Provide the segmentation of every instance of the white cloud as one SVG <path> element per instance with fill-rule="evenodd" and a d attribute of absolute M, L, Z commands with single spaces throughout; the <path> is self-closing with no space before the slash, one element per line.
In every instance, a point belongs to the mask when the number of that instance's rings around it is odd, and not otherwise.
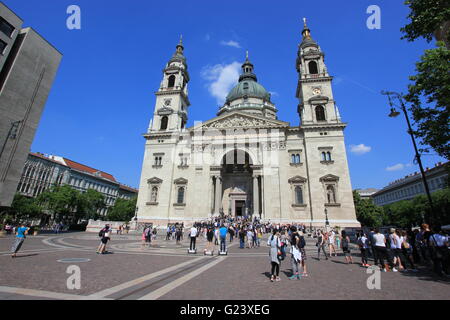
<path fill-rule="evenodd" d="M 221 41 L 220 44 L 226 46 L 234 47 L 237 48 L 241 48 L 240 44 L 238 42 L 231 40 L 229 41 Z"/>
<path fill-rule="evenodd" d="M 205 35 L 205 41 L 209 41 L 211 39 L 211 35 L 209 33 Z"/>
<path fill-rule="evenodd" d="M 235 61 L 229 64 L 219 64 L 212 66 L 208 66 L 204 67 L 201 73 L 203 78 L 209 82 L 207 86 L 209 91 L 212 96 L 216 98 L 218 104 L 221 105 L 223 104 L 228 94 L 231 89 L 237 82 L 239 78 L 241 63 Z"/>
<path fill-rule="evenodd" d="M 404 169 L 405 168 L 404 164 L 399 163 L 399 164 L 394 165 L 386 168 L 386 171 L 399 171 Z"/>
<path fill-rule="evenodd" d="M 273 91 L 269 91 L 270 95 L 271 93 L 271 96 L 275 97 L 280 95 L 278 93 Z"/>
<path fill-rule="evenodd" d="M 369 146 L 365 146 L 364 144 L 360 144 L 358 145 L 350 145 L 350 151 L 355 154 L 358 155 L 362 155 L 371 151 L 372 148 Z"/>

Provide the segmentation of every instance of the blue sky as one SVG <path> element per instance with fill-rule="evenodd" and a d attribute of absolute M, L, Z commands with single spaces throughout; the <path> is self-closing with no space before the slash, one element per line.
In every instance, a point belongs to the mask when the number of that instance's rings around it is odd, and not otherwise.
<path fill-rule="evenodd" d="M 152 116 L 155 102 L 154 92 L 158 89 L 162 76 L 162 69 L 175 50 L 180 34 L 182 34 L 191 80 L 189 84 L 189 96 L 191 103 L 188 126 L 199 120 L 208 120 L 216 115 L 220 93 L 211 90 L 211 84 L 217 83 L 227 88 L 230 84 L 224 72 L 230 71 L 232 76 L 237 62 L 243 62 L 248 49 L 259 81 L 268 91 L 273 92 L 273 101 L 279 110 L 278 118 L 298 126 L 297 103 L 295 96 L 297 77 L 295 66 L 297 47 L 301 40 L 302 18 L 307 16 L 312 35 L 325 53 L 328 70 L 334 77 L 334 95 L 344 121 L 349 123 L 345 133 L 352 184 L 353 188 L 382 187 L 391 181 L 418 170 L 412 161 L 414 153 L 404 118 L 388 119 L 389 110 L 386 98 L 380 95 L 380 90 L 406 91 L 409 76 L 415 73 L 415 63 L 424 50 L 433 46 L 421 40 L 411 43 L 401 39 L 400 28 L 407 23 L 408 8 L 401 1 L 375 0 L 321 1 L 319 7 L 315 1 L 292 0 L 280 1 L 216 1 L 198 0 L 169 2 L 142 0 L 121 1 L 105 0 L 2 0 L 25 21 L 24 26 L 32 26 L 64 55 L 32 146 L 32 151 L 60 155 L 110 173 L 123 183 L 138 187 L 145 143 L 142 137 Z M 66 27 L 67 7 L 74 4 L 81 8 L 81 30 L 70 30 Z M 369 30 L 365 23 L 369 16 L 366 12 L 369 5 L 378 5 L 381 9 L 381 30 Z M 432 167 L 436 162 L 444 160 L 434 155 L 423 155 L 424 166 Z M 351 153 L 351 145 L 360 146 L 363 154 Z M 217 78 L 222 73 L 224 82 Z"/>

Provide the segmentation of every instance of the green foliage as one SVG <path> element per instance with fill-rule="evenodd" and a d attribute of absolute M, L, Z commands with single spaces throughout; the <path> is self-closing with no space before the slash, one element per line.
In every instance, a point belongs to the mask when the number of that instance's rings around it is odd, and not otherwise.
<path fill-rule="evenodd" d="M 353 191 L 354 202 L 355 206 L 357 219 L 361 224 L 362 226 L 373 227 L 378 227 L 383 225 L 383 219 L 384 213 L 383 208 L 375 205 L 371 199 L 362 199 L 357 191 Z"/>
<path fill-rule="evenodd" d="M 13 200 L 10 211 L 8 213 L 13 215 L 13 220 L 15 221 L 31 219 L 38 219 L 42 217 L 43 213 L 42 207 L 38 203 L 34 198 L 29 198 L 19 194 L 16 194 Z"/>
<path fill-rule="evenodd" d="M 425 38 L 428 42 L 432 41 L 434 32 L 440 28 L 444 22 L 450 21 L 450 7 L 449 0 L 408 0 L 404 3 L 408 5 L 411 11 L 408 17 L 411 22 L 400 30 L 405 34 L 401 39 L 406 39 L 409 41 L 413 41 L 421 37 Z M 446 38 L 450 41 L 450 33 L 448 33 Z"/>
<path fill-rule="evenodd" d="M 62 218 L 62 216 L 68 216 L 76 210 L 78 204 L 79 196 L 79 192 L 68 185 L 62 186 L 56 186 L 49 190 L 44 192 L 37 197 L 37 201 L 48 210 L 47 211 L 53 214 L 55 219 L 59 222 Z"/>
<path fill-rule="evenodd" d="M 96 212 L 100 209 L 102 209 L 106 207 L 104 195 L 99 192 L 93 189 L 89 189 L 84 193 L 79 194 L 78 199 L 77 216 L 78 218 L 93 219 L 97 219 L 100 215 Z"/>
<path fill-rule="evenodd" d="M 106 217 L 107 222 L 108 221 L 123 221 L 127 222 L 131 220 L 134 216 L 135 214 L 137 198 L 135 196 L 133 199 L 127 200 L 118 198 L 116 201 L 115 205 L 110 209 Z"/>
<path fill-rule="evenodd" d="M 383 222 L 384 225 L 393 225 L 404 228 L 414 227 L 419 225 L 430 216 L 430 207 L 426 195 L 420 195 L 410 200 L 400 201 L 383 207 L 386 216 Z M 432 217 L 435 223 L 443 225 L 450 224 L 450 191 L 449 187 L 444 189 L 435 191 L 431 194 L 432 198 L 434 211 Z"/>
<path fill-rule="evenodd" d="M 421 144 L 431 146 L 439 155 L 448 159 L 450 158 L 450 74 L 450 51 L 444 46 L 442 42 L 439 42 L 439 47 L 431 50 L 426 50 L 420 61 L 416 65 L 417 75 L 409 77 L 414 83 L 410 85 L 408 95 L 404 98 L 412 104 L 411 109 L 417 128 L 414 134 L 421 139 Z M 421 101 L 421 97 L 426 97 L 427 106 L 422 105 Z"/>

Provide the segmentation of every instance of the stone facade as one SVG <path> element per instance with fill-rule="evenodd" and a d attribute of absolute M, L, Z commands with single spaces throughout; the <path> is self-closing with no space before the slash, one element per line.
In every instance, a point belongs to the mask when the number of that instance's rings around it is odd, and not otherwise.
<path fill-rule="evenodd" d="M 299 47 L 297 66 L 299 77 L 297 92 L 299 103 L 300 126 L 293 126 L 276 118 L 276 106 L 270 101 L 270 94 L 258 83 L 248 56 L 242 67 L 242 74 L 237 85 L 230 93 L 215 119 L 197 123 L 191 128 L 185 128 L 188 112 L 187 85 L 189 81 L 186 60 L 183 55 L 183 45 L 179 44 L 176 52 L 164 70 L 164 77 L 159 90 L 156 94 L 156 104 L 153 118 L 145 135 L 146 143 L 139 191 L 137 217 L 139 222 L 151 222 L 159 226 L 174 222 L 183 222 L 187 225 L 214 216 L 226 215 L 237 216 L 256 216 L 264 220 L 285 223 L 297 222 L 316 227 L 324 227 L 327 217 L 330 226 L 359 227 L 355 214 L 343 132 L 347 124 L 342 122 L 333 97 L 331 85 L 332 78 L 325 69 L 324 54 L 310 36 L 309 29 L 305 26 L 302 43 Z"/>
<path fill-rule="evenodd" d="M 7 207 L 11 205 L 25 163 L 45 104 L 61 60 L 62 55 L 42 37 L 31 28 L 20 29 L 23 21 L 2 3 L 0 3 L 0 21 L 3 25 L 0 29 L 0 43 L 3 49 L 0 55 L 0 184 L 0 207 Z"/>

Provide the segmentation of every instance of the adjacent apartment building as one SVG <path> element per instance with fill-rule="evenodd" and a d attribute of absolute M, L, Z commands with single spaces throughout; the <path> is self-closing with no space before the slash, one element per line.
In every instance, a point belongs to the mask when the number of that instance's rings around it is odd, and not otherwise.
<path fill-rule="evenodd" d="M 421 194 L 425 194 L 425 190 L 420 172 L 415 172 L 415 173 L 408 175 L 401 179 L 392 182 L 387 186 L 372 195 L 373 200 L 376 205 L 382 206 L 394 203 L 403 200 L 409 200 Z M 425 175 L 431 193 L 432 192 L 448 187 L 448 170 L 449 162 L 445 163 L 438 163 L 432 168 L 425 168 Z"/>
<path fill-rule="evenodd" d="M 118 198 L 127 199 L 137 196 L 138 190 L 120 183 L 116 180 L 114 176 L 105 172 L 66 158 L 61 156 L 45 155 L 41 153 L 30 153 L 27 159 L 21 175 L 17 188 L 17 193 L 21 194 L 28 197 L 36 197 L 53 186 L 57 186 L 68 185 L 81 192 L 85 192 L 89 189 L 93 189 L 103 194 L 107 206 L 98 213 L 104 217 L 108 212 L 108 209 L 113 206 Z"/>
<path fill-rule="evenodd" d="M 41 115 L 61 60 L 63 55 L 35 31 L 31 28 L 22 28 L 23 20 L 0 1 L 0 208 L 10 206 L 17 189 L 20 177 L 39 123 Z"/>

